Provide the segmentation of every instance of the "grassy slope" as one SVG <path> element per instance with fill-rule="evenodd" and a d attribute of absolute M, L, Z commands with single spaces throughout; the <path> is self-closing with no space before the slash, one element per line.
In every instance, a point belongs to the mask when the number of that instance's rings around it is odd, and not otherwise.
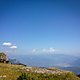
<path fill-rule="evenodd" d="M 16 79 L 21 73 L 22 72 L 18 69 L 22 66 L 13 65 L 0 63 L 0 75 L 1 77 L 0 80 L 2 79 L 7 80 L 16 80 Z M 5 78 L 1 76 L 6 76 L 5 75 L 7 76 Z"/>
<path fill-rule="evenodd" d="M 20 65 L 4 64 L 4 63 L 0 63 L 0 80 L 16 80 L 18 76 L 19 77 L 21 75 L 22 72 L 26 72 L 26 73 L 29 73 L 31 75 L 31 77 L 36 77 L 41 75 L 44 79 L 36 79 L 36 80 L 49 80 L 49 79 L 46 79 L 44 78 L 44 75 L 42 75 L 41 73 L 33 73 L 35 71 L 33 70 L 33 72 L 32 72 L 32 70 L 28 72 L 27 72 L 26 67 Z M 77 78 L 72 72 L 67 72 L 67 73 L 65 73 L 64 72 L 60 74 L 58 73 L 56 75 L 55 74 L 46 74 L 46 76 L 52 77 L 52 79 L 50 79 L 50 80 L 80 80 L 79 78 Z M 5 75 L 6 77 L 4 77 Z M 54 71 L 53 69 L 52 70 Z M 57 71 L 56 69 L 55 70 Z M 33 68 L 34 69 L 34 68 Z M 3 76 L 3 77 L 2 76 Z"/>

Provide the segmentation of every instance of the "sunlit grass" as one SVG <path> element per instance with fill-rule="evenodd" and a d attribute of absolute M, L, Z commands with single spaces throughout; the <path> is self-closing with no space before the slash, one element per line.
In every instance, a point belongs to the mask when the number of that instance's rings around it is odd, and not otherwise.
<path fill-rule="evenodd" d="M 48 70 L 44 68 L 42 68 L 30 67 L 26 67 L 22 65 L 14 65 L 10 64 L 0 63 L 0 80 L 17 80 L 18 77 L 23 73 L 29 74 L 27 75 L 31 78 L 28 80 L 32 80 L 32 78 L 35 80 L 80 80 L 77 76 L 76 78 L 76 74 L 75 76 L 74 73 L 68 71 L 64 71 L 54 68 L 49 70 L 55 71 L 54 72 L 54 74 L 49 73 L 45 72 Z M 42 72 L 44 73 L 41 73 Z"/>

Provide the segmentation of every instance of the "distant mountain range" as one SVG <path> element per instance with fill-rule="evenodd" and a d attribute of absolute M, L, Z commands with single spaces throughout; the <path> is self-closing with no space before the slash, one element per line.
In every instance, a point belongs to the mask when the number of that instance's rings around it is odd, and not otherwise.
<path fill-rule="evenodd" d="M 71 65 L 76 67 L 80 67 L 80 58 L 76 58 L 78 59 L 76 60 L 75 61 L 71 63 Z"/>
<path fill-rule="evenodd" d="M 62 67 L 60 66 L 67 67 L 76 66 L 80 66 L 79 62 L 80 60 L 80 58 L 75 57 L 73 56 L 61 54 L 48 54 L 46 55 L 13 55 L 9 56 L 13 58 L 14 56 L 16 60 L 17 59 L 19 61 L 31 66 L 39 66 L 44 67 L 55 66 L 59 66 Z"/>
<path fill-rule="evenodd" d="M 72 72 L 79 73 L 80 71 L 80 58 L 74 56 L 61 54 L 43 54 L 45 55 L 39 54 L 41 55 L 12 55 L 9 57 L 13 57 L 13 56 L 17 59 L 19 60 L 17 61 L 21 61 L 20 62 L 25 64 L 31 66 L 46 67 L 56 67 L 64 69 L 74 71 Z"/>

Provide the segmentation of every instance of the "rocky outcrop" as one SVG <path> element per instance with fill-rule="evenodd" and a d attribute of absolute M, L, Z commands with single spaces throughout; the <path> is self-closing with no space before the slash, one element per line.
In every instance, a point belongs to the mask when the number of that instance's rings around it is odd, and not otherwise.
<path fill-rule="evenodd" d="M 1 52 L 0 55 L 0 62 L 3 63 L 9 63 L 9 61 L 7 55 L 5 53 Z"/>

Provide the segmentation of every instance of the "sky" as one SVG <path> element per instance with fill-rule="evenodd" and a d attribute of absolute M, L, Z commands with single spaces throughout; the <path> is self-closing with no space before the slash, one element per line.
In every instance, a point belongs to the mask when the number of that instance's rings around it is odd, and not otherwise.
<path fill-rule="evenodd" d="M 73 54 L 77 55 L 76 54 L 80 55 L 80 1 L 78 0 L 0 0 L 0 50 L 2 51 L 6 51 L 11 53 L 22 54 L 22 52 L 25 54 L 46 53 L 61 53 Z"/>

